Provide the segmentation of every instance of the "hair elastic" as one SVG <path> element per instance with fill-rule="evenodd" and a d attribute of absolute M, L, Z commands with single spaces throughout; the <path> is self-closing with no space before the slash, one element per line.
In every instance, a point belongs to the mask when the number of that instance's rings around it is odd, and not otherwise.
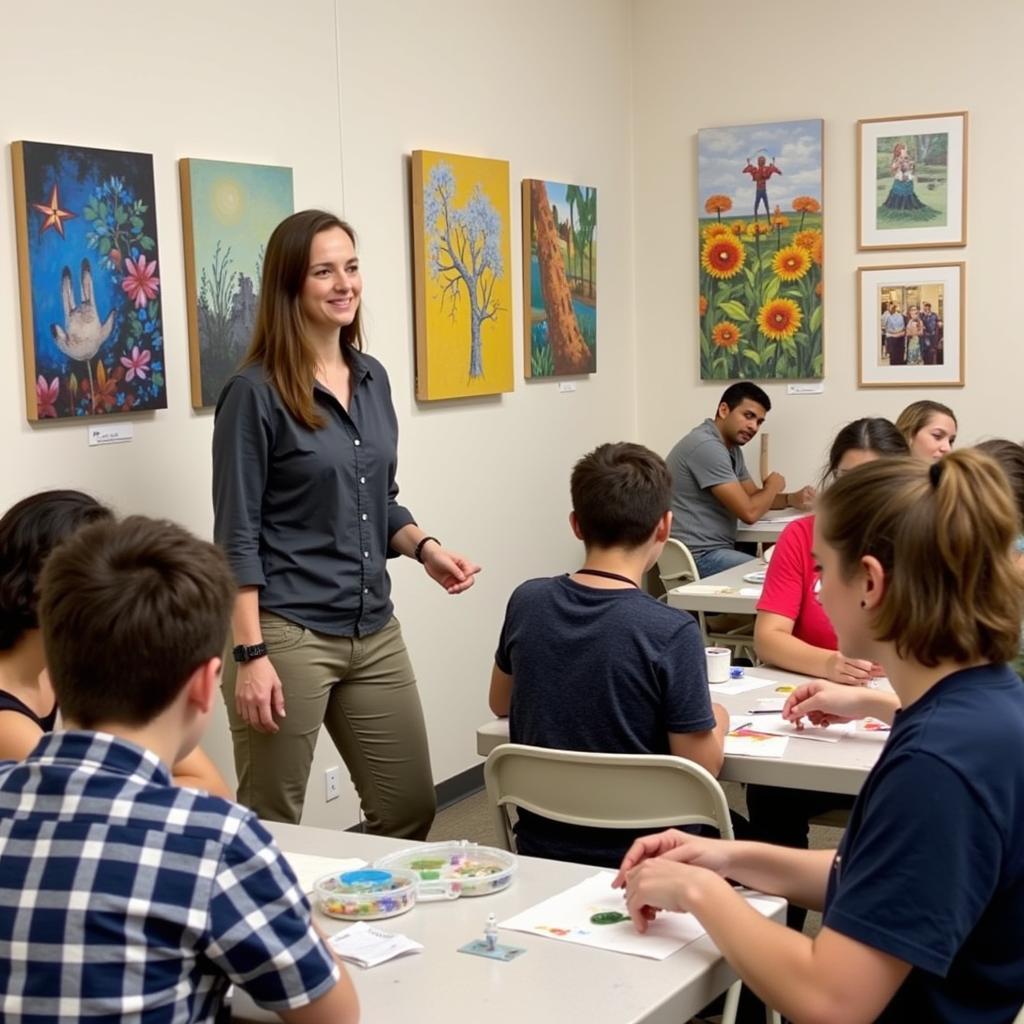
<path fill-rule="evenodd" d="M 943 467 L 941 461 L 937 461 L 932 463 L 929 470 L 929 477 L 931 483 L 934 489 L 938 486 Z"/>

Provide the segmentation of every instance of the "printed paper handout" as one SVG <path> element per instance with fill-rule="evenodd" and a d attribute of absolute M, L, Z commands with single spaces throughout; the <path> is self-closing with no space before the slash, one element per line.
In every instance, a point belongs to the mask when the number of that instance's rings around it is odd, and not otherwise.
<path fill-rule="evenodd" d="M 359 922 L 330 938 L 329 943 L 341 958 L 363 967 L 372 967 L 401 955 L 420 952 L 424 947 L 419 943 L 403 935 L 389 932 L 371 925 L 366 922 Z"/>

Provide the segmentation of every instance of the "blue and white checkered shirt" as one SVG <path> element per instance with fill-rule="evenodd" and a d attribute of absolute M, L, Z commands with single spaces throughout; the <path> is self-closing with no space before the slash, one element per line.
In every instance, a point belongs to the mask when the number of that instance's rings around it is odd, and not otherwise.
<path fill-rule="evenodd" d="M 215 1021 L 224 1017 L 224 998 L 230 982 L 244 988 L 260 1005 L 272 1010 L 299 1008 L 327 992 L 340 976 L 332 957 L 312 927 L 309 905 L 273 839 L 250 811 L 219 798 L 174 786 L 166 768 L 153 753 L 110 735 L 88 732 L 46 734 L 26 762 L 0 762 L 0 1019 L 6 1024 L 63 1024 L 93 1018 L 163 1024 Z"/>

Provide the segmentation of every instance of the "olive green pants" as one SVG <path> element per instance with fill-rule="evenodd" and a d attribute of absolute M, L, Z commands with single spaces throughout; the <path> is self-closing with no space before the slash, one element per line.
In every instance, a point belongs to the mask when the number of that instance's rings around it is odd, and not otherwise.
<path fill-rule="evenodd" d="M 282 683 L 286 716 L 277 720 L 279 733 L 260 733 L 239 718 L 234 699 L 236 667 L 229 654 L 225 661 L 222 690 L 230 722 L 238 781 L 238 801 L 268 820 L 298 824 L 301 818 L 309 774 L 320 726 L 325 727 L 347 767 L 363 808 L 367 832 L 422 841 L 430 828 L 436 808 L 426 732 L 416 682 L 397 618 L 393 618 L 378 632 L 364 637 L 337 637 L 319 633 L 272 614 L 260 612 L 262 635 L 271 661 Z"/>

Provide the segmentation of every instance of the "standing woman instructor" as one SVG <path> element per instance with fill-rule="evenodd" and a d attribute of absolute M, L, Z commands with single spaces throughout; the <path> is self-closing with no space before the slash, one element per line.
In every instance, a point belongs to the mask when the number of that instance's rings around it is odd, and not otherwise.
<path fill-rule="evenodd" d="M 213 442 L 213 491 L 216 541 L 226 552 L 239 585 L 233 620 L 233 659 L 227 662 L 223 684 L 239 780 L 238 799 L 265 819 L 298 823 L 320 725 L 324 725 L 351 773 L 370 832 L 423 840 L 433 820 L 435 804 L 426 733 L 415 678 L 391 600 L 386 558 L 413 556 L 450 595 L 471 587 L 479 567 L 426 535 L 397 499 L 397 422 L 385 368 L 362 350 L 360 307 L 362 284 L 352 228 L 328 212 L 310 210 L 292 215 L 277 226 L 267 244 L 256 328 L 241 369 L 226 385 L 217 404 Z"/>

